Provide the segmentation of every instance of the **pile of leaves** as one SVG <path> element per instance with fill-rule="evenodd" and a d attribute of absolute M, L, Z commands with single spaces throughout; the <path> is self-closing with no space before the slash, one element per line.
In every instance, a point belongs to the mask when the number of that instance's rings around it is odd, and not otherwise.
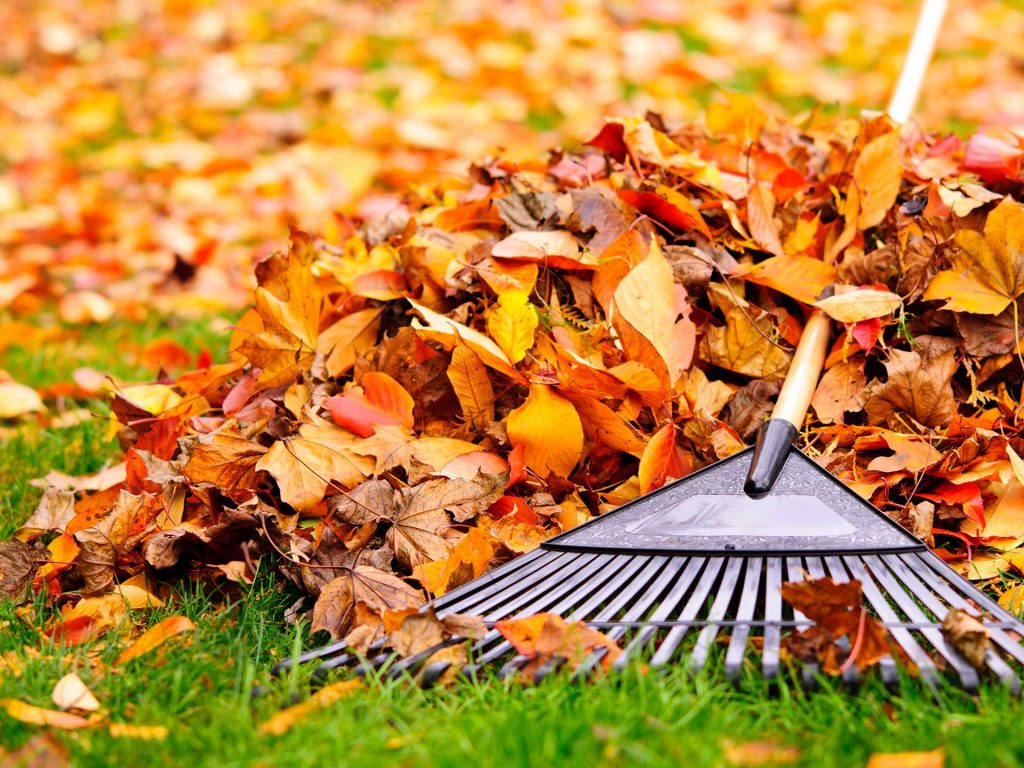
<path fill-rule="evenodd" d="M 979 134 L 967 142 L 892 125 L 884 116 L 796 124 L 770 118 L 746 98 L 735 97 L 708 110 L 706 124 L 669 127 L 658 117 L 613 120 L 580 149 L 521 164 L 500 160 L 405 194 L 402 205 L 346 229 L 336 244 L 294 231 L 289 249 L 257 264 L 255 302 L 234 330 L 230 360 L 158 382 L 113 387 L 112 410 L 125 461 L 91 478 L 55 478 L 34 514 L 0 550 L 0 593 L 19 601 L 41 591 L 63 611 L 47 631 L 73 643 L 110 626 L 108 595 L 184 577 L 229 587 L 272 565 L 311 598 L 313 627 L 358 645 L 397 628 L 387 622 L 549 538 L 743 448 L 770 411 L 809 311 L 819 306 L 832 318 L 834 339 L 800 444 L 812 458 L 917 535 L 949 546 L 939 552 L 974 579 L 1024 566 L 1024 463 L 1020 398 L 1024 361 L 1016 332 L 1024 283 L 1024 212 L 1019 147 Z"/>
<path fill-rule="evenodd" d="M 0 54 L 0 268 L 0 305 L 32 318 L 56 303 L 64 323 L 137 319 L 149 312 L 216 311 L 248 302 L 252 260 L 283 246 L 289 222 L 337 241 L 341 216 L 367 216 L 391 204 L 408 186 L 463 172 L 467 161 L 502 149 L 503 156 L 530 157 L 558 141 L 574 145 L 607 115 L 641 114 L 651 108 L 676 121 L 694 118 L 718 86 L 746 90 L 795 112 L 821 102 L 881 106 L 895 81 L 918 8 L 901 0 L 873 0 L 852 5 L 805 0 L 783 4 L 706 0 L 698 5 L 660 0 L 637 2 L 391 0 L 385 3 L 332 0 L 313 3 L 243 0 L 127 4 L 113 0 L 33 0 L 0 6 L 5 43 Z M 951 6 L 918 113 L 931 125 L 1000 121 L 1010 127 L 1024 125 L 1019 58 L 1024 16 L 1000 0 L 976 0 Z"/>

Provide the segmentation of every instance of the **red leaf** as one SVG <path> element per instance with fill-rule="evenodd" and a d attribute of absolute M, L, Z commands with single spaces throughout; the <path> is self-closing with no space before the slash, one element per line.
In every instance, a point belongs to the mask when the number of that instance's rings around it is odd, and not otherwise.
<path fill-rule="evenodd" d="M 872 348 L 879 338 L 883 325 L 882 318 L 874 318 L 847 325 L 854 340 L 863 351 L 867 352 Z"/>
<path fill-rule="evenodd" d="M 676 230 L 691 230 L 695 229 L 710 237 L 711 233 L 699 213 L 682 194 L 675 193 L 676 204 L 671 203 L 664 197 L 654 192 L 621 189 L 617 192 L 620 198 L 637 209 L 641 213 L 650 217 Z M 680 205 L 689 205 L 689 210 L 681 210 Z"/>
<path fill-rule="evenodd" d="M 641 458 L 638 472 L 641 492 L 645 494 L 662 486 L 669 480 L 680 478 L 688 474 L 692 467 L 675 443 L 675 428 L 671 423 L 666 425 L 653 435 L 645 449 Z"/>
<path fill-rule="evenodd" d="M 966 146 L 964 156 L 964 168 L 976 173 L 987 181 L 998 181 L 1020 175 L 1021 158 L 1024 154 L 1024 150 L 987 135 L 976 133 L 969 140 Z"/>
<path fill-rule="evenodd" d="M 523 498 L 517 496 L 507 495 L 501 497 L 489 507 L 488 513 L 492 518 L 499 519 L 511 514 L 517 522 L 533 525 L 537 524 L 538 518 L 535 512 Z"/>
<path fill-rule="evenodd" d="M 525 468 L 525 446 L 521 444 L 515 446 L 509 455 L 508 459 L 510 472 L 510 476 L 507 487 L 511 487 L 524 479 L 526 475 Z"/>
<path fill-rule="evenodd" d="M 625 130 L 623 124 L 608 122 L 595 137 L 583 143 L 587 145 L 596 147 L 604 152 L 617 162 L 623 163 L 629 151 L 624 140 Z"/>
<path fill-rule="evenodd" d="M 342 395 L 328 398 L 325 404 L 335 423 L 362 437 L 369 437 L 373 435 L 377 426 L 397 425 L 411 428 L 414 423 L 413 411 L 414 401 L 407 391 L 396 381 L 385 373 L 369 372 L 361 380 L 362 389 L 350 385 Z"/>
<path fill-rule="evenodd" d="M 938 503 L 955 504 L 961 504 L 967 517 L 977 523 L 983 528 L 986 524 L 980 487 L 977 482 L 971 482 L 956 484 L 949 481 L 943 481 L 929 493 L 918 493 L 921 497 Z"/>

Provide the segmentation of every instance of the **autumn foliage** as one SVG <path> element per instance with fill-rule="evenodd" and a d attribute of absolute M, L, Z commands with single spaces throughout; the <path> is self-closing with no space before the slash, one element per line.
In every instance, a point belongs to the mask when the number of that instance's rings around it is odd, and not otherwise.
<path fill-rule="evenodd" d="M 833 343 L 800 444 L 817 462 L 923 539 L 950 546 L 941 553 L 970 576 L 985 578 L 1015 566 L 1024 533 L 1024 469 L 1020 394 L 1024 363 L 1016 331 L 1024 280 L 1024 207 L 1018 166 L 994 163 L 985 135 L 962 142 L 892 125 L 885 117 L 792 123 L 770 118 L 741 96 L 709 112 L 706 125 L 665 126 L 657 116 L 610 121 L 591 143 L 530 162 L 495 161 L 473 167 L 467 176 L 407 190 L 400 205 L 346 229 L 335 243 L 293 230 L 290 248 L 258 263 L 253 306 L 234 328 L 230 358 L 171 379 L 117 388 L 111 401 L 126 462 L 87 489 L 73 481 L 51 488 L 12 542 L 0 545 L 2 593 L 18 600 L 40 590 L 65 607 L 53 631 L 86 638 L 103 629 L 102 601 L 80 611 L 77 596 L 103 601 L 141 573 L 162 581 L 186 577 L 214 583 L 251 581 L 258 563 L 272 564 L 311 599 L 313 627 L 358 644 L 403 629 L 399 616 L 561 532 L 743 448 L 772 407 L 809 309 L 818 305 L 833 319 Z M 593 642 L 571 629 L 538 625 L 514 641 L 526 646 Z"/>

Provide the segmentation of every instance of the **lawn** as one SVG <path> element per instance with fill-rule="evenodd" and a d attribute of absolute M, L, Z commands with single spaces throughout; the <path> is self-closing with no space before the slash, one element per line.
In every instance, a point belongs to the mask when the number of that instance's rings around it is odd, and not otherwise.
<path fill-rule="evenodd" d="M 55 681 L 74 668 L 97 696 L 110 721 L 168 727 L 166 740 L 117 739 L 103 729 L 60 733 L 76 765 L 410 765 L 677 765 L 722 766 L 727 748 L 763 740 L 800 750 L 793 765 L 865 765 L 871 753 L 945 749 L 948 766 L 1011 766 L 1024 761 L 1024 744 L 1011 735 L 1020 704 L 998 686 L 987 687 L 975 698 L 949 688 L 935 695 L 910 678 L 904 681 L 901 696 L 893 697 L 874 680 L 856 695 L 829 685 L 810 696 L 788 678 L 771 690 L 752 674 L 735 689 L 715 667 L 694 680 L 680 670 L 667 675 L 644 675 L 637 667 L 613 680 L 572 687 L 565 678 L 550 679 L 537 688 L 491 679 L 425 692 L 404 681 L 368 681 L 365 688 L 323 710 L 311 713 L 283 736 L 260 735 L 257 727 L 283 706 L 309 693 L 306 671 L 271 686 L 266 697 L 252 699 L 252 688 L 268 682 L 270 666 L 299 648 L 312 647 L 324 638 L 308 636 L 307 624 L 288 625 L 283 614 L 298 596 L 265 571 L 244 594 L 205 594 L 196 585 L 180 584 L 166 607 L 132 615 L 141 627 L 172 614 L 187 614 L 198 626 L 188 644 L 171 642 L 160 652 L 114 669 L 111 664 L 124 645 L 113 634 L 67 651 L 45 642 L 38 657 L 26 656 L 27 649 L 40 647 L 39 634 L 26 622 L 43 619 L 48 609 L 40 603 L 17 616 L 11 603 L 0 604 L 0 656 L 16 668 L 0 672 L 0 699 L 15 698 L 46 707 Z M 151 340 L 172 335 L 194 353 L 207 348 L 217 357 L 226 351 L 227 323 L 167 320 L 137 325 L 112 324 L 78 329 L 73 337 L 30 351 L 15 346 L 7 352 L 6 367 L 17 379 L 40 387 L 62 382 L 80 365 L 99 365 L 122 379 L 151 377 L 130 352 Z M 28 481 L 52 468 L 74 475 L 97 471 L 118 452 L 107 440 L 102 401 L 89 401 L 95 418 L 63 430 L 22 425 L 0 442 L 0 534 L 7 536 L 31 512 L 39 493 Z M 40 730 L 0 715 L 0 747 L 16 750 Z"/>

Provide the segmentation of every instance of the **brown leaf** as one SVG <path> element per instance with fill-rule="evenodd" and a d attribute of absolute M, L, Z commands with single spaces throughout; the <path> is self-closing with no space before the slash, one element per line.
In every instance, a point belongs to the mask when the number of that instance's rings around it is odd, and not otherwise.
<path fill-rule="evenodd" d="M 267 448 L 256 441 L 242 435 L 238 429 L 220 431 L 200 438 L 196 443 L 189 458 L 182 471 L 185 477 L 193 483 L 210 483 L 230 496 L 237 491 L 250 491 L 258 486 L 256 465 L 267 452 Z"/>
<path fill-rule="evenodd" d="M 887 381 L 882 384 L 875 382 L 870 385 L 864 407 L 872 424 L 883 424 L 900 412 L 906 413 L 924 426 L 933 427 L 948 425 L 952 419 L 955 408 L 951 382 L 957 367 L 955 356 L 955 345 L 951 340 L 921 335 L 916 341 L 921 351 L 890 350 L 890 358 L 886 363 Z"/>
<path fill-rule="evenodd" d="M 134 495 L 122 489 L 119 494 L 112 509 L 99 523 L 76 533 L 75 538 L 81 547 L 81 554 L 78 560 L 78 568 L 85 582 L 84 594 L 99 594 L 111 588 L 115 582 L 115 572 L 119 559 L 127 552 L 131 550 L 145 537 L 152 512 L 148 505 L 148 498 L 144 495 Z"/>
<path fill-rule="evenodd" d="M 811 405 L 820 421 L 826 424 L 843 423 L 845 412 L 857 412 L 862 409 L 865 395 L 866 378 L 864 372 L 864 364 L 862 360 L 848 360 L 837 363 L 828 369 L 820 380 L 812 398 Z"/>
<path fill-rule="evenodd" d="M 448 555 L 455 542 L 443 535 L 451 526 L 448 511 L 460 522 L 482 513 L 503 494 L 508 476 L 479 473 L 471 480 L 434 479 L 408 489 L 403 489 L 401 507 L 394 517 L 388 540 L 392 545 L 399 560 L 410 567 L 429 561 L 443 559 Z"/>
<path fill-rule="evenodd" d="M 311 631 L 326 630 L 335 641 L 346 635 L 353 628 L 355 617 L 356 602 L 363 602 L 371 611 L 380 616 L 387 610 L 399 610 L 419 607 L 423 601 L 422 594 L 396 576 L 367 565 L 359 565 L 344 572 L 324 586 L 314 607 Z"/>
<path fill-rule="evenodd" d="M 75 515 L 75 493 L 53 486 L 47 486 L 33 514 L 15 533 L 15 537 L 23 541 L 31 542 L 41 534 L 53 531 L 63 530 Z"/>
<path fill-rule="evenodd" d="M 789 365 L 791 354 L 772 340 L 773 328 L 770 319 L 764 316 L 757 318 L 762 312 L 729 294 L 726 289 L 711 285 L 708 290 L 713 302 L 725 314 L 726 324 L 722 327 L 708 327 L 701 343 L 701 354 L 704 359 L 725 369 L 756 378 L 772 380 L 782 380 Z"/>
<path fill-rule="evenodd" d="M 431 609 L 422 613 L 417 612 L 404 616 L 397 631 L 389 632 L 389 643 L 396 652 L 404 658 L 414 655 L 438 645 L 445 640 L 448 635 L 443 624 L 438 619 Z M 387 624 L 387 614 L 385 614 L 385 624 Z"/>
<path fill-rule="evenodd" d="M 44 551 L 18 540 L 0 542 L 0 596 L 13 601 L 19 602 L 23 599 L 28 588 L 39 565 L 39 561 L 46 559 L 46 555 Z"/>
<path fill-rule="evenodd" d="M 386 480 L 374 479 L 360 484 L 350 491 L 341 493 L 329 498 L 328 507 L 334 515 L 343 521 L 352 525 L 363 525 L 370 522 L 390 521 L 396 514 L 398 503 L 398 494 Z"/>
<path fill-rule="evenodd" d="M 146 563 L 157 569 L 171 568 L 193 557 L 205 563 L 223 563 L 242 558 L 245 545 L 257 538 L 259 525 L 257 518 L 248 512 L 229 508 L 224 510 L 217 520 L 204 525 L 193 522 L 186 522 L 155 534 L 146 540 L 143 550 Z"/>
<path fill-rule="evenodd" d="M 557 656 L 565 658 L 568 668 L 574 669 L 592 652 L 598 649 L 605 651 L 601 659 L 602 666 L 608 669 L 621 652 L 616 642 L 602 633 L 589 627 L 583 622 L 567 622 L 558 614 L 542 613 L 520 618 L 496 621 L 494 626 L 514 647 L 519 654 L 530 657 L 532 661 L 521 673 L 527 678 L 531 672 Z"/>
<path fill-rule="evenodd" d="M 944 618 L 942 624 L 942 631 L 943 635 L 953 648 L 957 650 L 973 667 L 980 670 L 984 668 L 986 652 L 989 644 L 989 633 L 986 627 L 978 620 L 965 611 L 957 608 L 951 608 Z"/>

